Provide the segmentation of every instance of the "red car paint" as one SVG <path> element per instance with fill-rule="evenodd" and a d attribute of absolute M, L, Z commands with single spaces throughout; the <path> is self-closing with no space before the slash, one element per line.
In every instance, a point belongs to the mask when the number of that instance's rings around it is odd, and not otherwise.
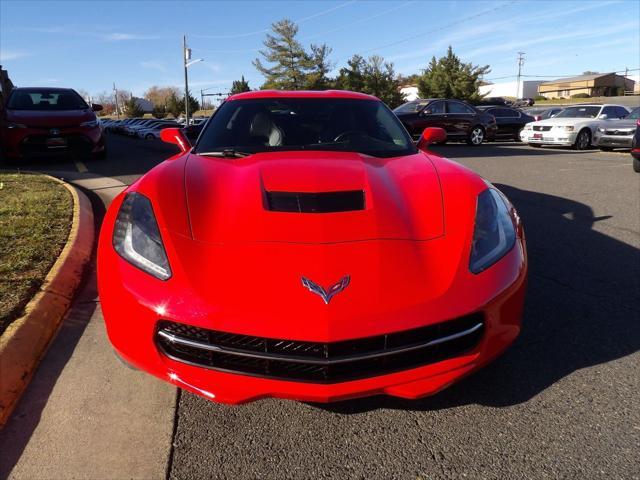
<path fill-rule="evenodd" d="M 43 156 L 70 152 L 97 155 L 103 154 L 105 150 L 105 141 L 103 133 L 94 111 L 102 110 L 102 106 L 98 105 L 88 106 L 72 89 L 48 88 L 16 88 L 12 91 L 7 103 L 5 114 L 0 132 L 0 145 L 6 158 L 15 160 L 31 156 Z M 27 109 L 20 109 L 12 108 L 12 97 L 38 91 L 47 92 L 54 95 L 66 94 L 78 98 L 81 103 L 80 107 L 64 110 L 38 109 L 35 105 Z M 85 126 L 89 122 L 93 122 L 94 126 Z"/>
<path fill-rule="evenodd" d="M 487 189 L 487 183 L 462 165 L 423 151 L 401 157 L 375 158 L 355 152 L 286 151 L 255 154 L 235 159 L 205 157 L 184 151 L 157 166 L 115 199 L 105 215 L 98 250 L 99 291 L 108 335 L 118 354 L 127 362 L 177 386 L 216 401 L 237 404 L 267 397 L 328 402 L 375 394 L 412 398 L 433 394 L 492 360 L 511 344 L 519 333 L 526 281 L 527 261 L 524 235 L 517 212 L 510 207 L 517 234 L 515 246 L 496 263 L 477 275 L 468 270 L 478 194 Z M 261 337 L 311 342 L 335 342 L 404 331 L 451 320 L 475 312 L 484 314 L 485 330 L 480 342 L 471 350 L 443 360 L 399 371 L 333 383 L 276 379 L 205 368 L 171 359 L 160 351 L 154 340 L 160 319 L 212 330 Z M 173 276 L 164 282 L 142 271 L 119 256 L 112 244 L 115 219 L 127 192 L 137 191 L 151 200 Z M 367 198 L 365 210 L 314 215 L 266 211 L 262 191 L 326 192 L 363 189 Z M 359 93 L 330 92 L 250 92 L 231 97 L 228 102 L 258 97 L 369 98 Z M 300 284 L 301 275 L 327 287 L 347 275 L 351 278 L 348 286 L 327 304 Z M 439 139 L 433 132 L 424 137 Z"/>

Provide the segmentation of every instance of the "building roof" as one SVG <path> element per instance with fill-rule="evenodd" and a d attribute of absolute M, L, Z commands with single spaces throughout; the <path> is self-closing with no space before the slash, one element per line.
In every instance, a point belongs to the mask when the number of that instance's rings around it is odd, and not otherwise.
<path fill-rule="evenodd" d="M 232 96 L 228 98 L 229 101 L 234 100 L 257 98 L 345 98 L 358 99 L 377 100 L 377 98 L 373 96 L 365 94 L 343 90 L 308 91 L 301 90 L 297 91 L 275 90 L 258 90 L 254 91 L 241 93 Z"/>
<path fill-rule="evenodd" d="M 573 82 L 593 80 L 594 79 L 607 76 L 614 74 L 614 72 L 610 72 L 608 73 L 602 73 L 586 75 L 575 76 L 573 77 L 561 78 L 545 82 L 541 84 L 543 85 Z"/>

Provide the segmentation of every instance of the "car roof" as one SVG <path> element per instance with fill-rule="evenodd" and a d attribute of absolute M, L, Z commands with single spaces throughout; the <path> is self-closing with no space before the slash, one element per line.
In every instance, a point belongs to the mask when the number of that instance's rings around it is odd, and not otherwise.
<path fill-rule="evenodd" d="M 258 90 L 254 91 L 241 93 L 230 96 L 227 101 L 241 100 L 259 98 L 345 98 L 367 100 L 379 100 L 374 96 L 361 93 L 343 90 L 308 91 L 304 90 L 293 91 L 281 90 Z"/>
<path fill-rule="evenodd" d="M 71 88 L 54 87 L 50 87 L 42 86 L 44 87 L 39 87 L 33 86 L 35 87 L 15 87 L 11 90 L 13 91 L 17 91 L 36 90 L 46 90 L 54 92 L 65 92 L 71 91 L 75 90 Z"/>

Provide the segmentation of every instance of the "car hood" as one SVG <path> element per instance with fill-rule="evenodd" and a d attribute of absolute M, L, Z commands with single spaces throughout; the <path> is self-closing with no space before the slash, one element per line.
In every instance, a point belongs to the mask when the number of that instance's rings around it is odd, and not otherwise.
<path fill-rule="evenodd" d="M 185 191 L 191 230 L 194 239 L 206 242 L 252 241 L 299 243 L 325 243 L 381 239 L 427 240 L 443 235 L 444 229 L 442 194 L 437 172 L 426 154 L 420 153 L 414 155 L 385 159 L 349 152 L 272 152 L 252 155 L 241 159 L 212 158 L 191 154 L 186 162 L 185 175 Z M 324 194 L 331 205 L 349 210 L 333 213 L 304 213 L 283 211 L 282 204 L 274 201 L 274 193 L 285 202 L 297 202 L 306 194 Z M 362 192 L 364 201 L 362 206 L 343 202 L 340 192 Z"/>
<path fill-rule="evenodd" d="M 633 119 L 613 119 L 609 120 L 603 120 L 599 126 L 603 128 L 610 129 L 620 129 L 633 128 L 637 126 L 637 120 Z"/>
<path fill-rule="evenodd" d="M 531 123 L 532 126 L 568 126 L 580 124 L 585 123 L 592 123 L 600 121 L 596 119 L 582 118 L 573 117 L 563 118 L 559 118 L 555 117 Z"/>
<path fill-rule="evenodd" d="M 7 121 L 24 124 L 28 126 L 45 127 L 59 127 L 76 126 L 82 122 L 94 120 L 96 117 L 92 110 L 88 109 L 80 110 L 41 111 L 33 110 L 16 110 L 8 109 L 6 115 Z"/>

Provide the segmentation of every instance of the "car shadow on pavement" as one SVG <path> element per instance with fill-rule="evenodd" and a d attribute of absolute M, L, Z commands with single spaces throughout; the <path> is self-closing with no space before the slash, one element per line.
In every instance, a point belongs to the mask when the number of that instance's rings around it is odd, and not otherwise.
<path fill-rule="evenodd" d="M 632 354 L 640 348 L 640 250 L 595 230 L 595 223 L 611 217 L 595 217 L 592 209 L 587 205 L 560 197 L 519 189 L 505 185 L 497 185 L 512 201 L 523 219 L 529 254 L 529 281 L 521 335 L 504 355 L 483 369 L 436 395 L 417 400 L 407 400 L 381 396 L 317 406 L 330 411 L 347 414 L 379 409 L 436 410 L 471 404 L 499 407 L 516 405 L 527 401 L 560 380 L 578 370 L 606 363 Z"/>

